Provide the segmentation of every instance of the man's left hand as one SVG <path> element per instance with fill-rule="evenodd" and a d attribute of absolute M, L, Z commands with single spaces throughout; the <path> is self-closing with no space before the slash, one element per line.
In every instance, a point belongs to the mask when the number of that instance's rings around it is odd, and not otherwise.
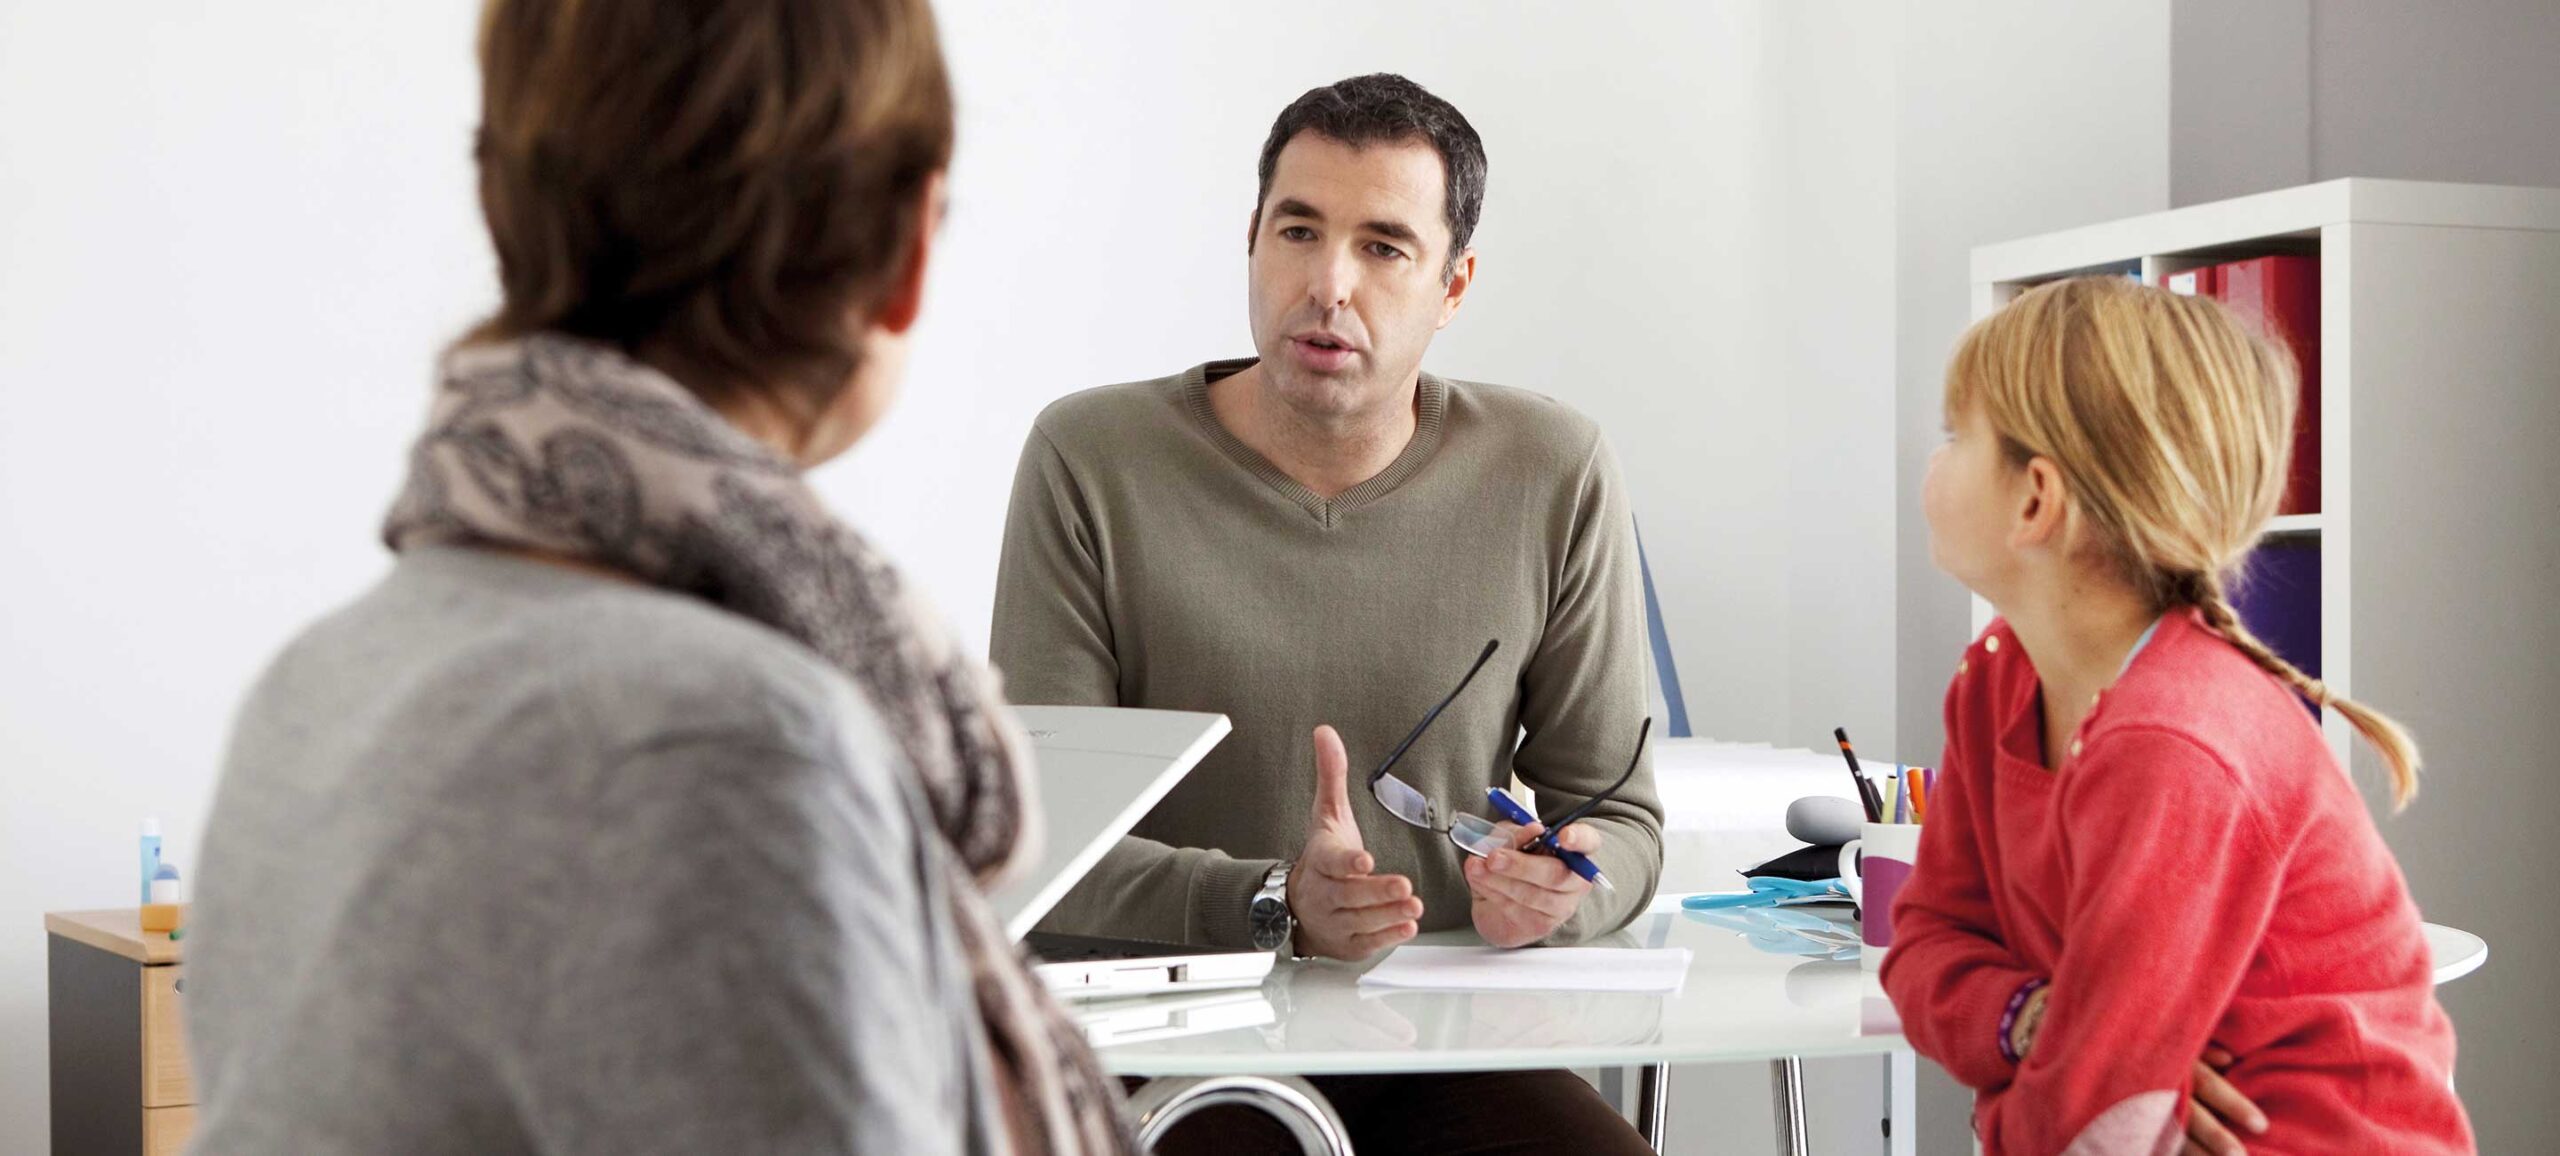
<path fill-rule="evenodd" d="M 1463 870 L 1472 894 L 1472 921 L 1480 936 L 1493 946 L 1507 948 L 1532 944 L 1550 935 L 1572 915 L 1591 886 L 1551 854 L 1524 852 L 1545 829 L 1539 823 L 1522 827 L 1507 822 L 1496 825 L 1508 848 L 1488 858 L 1468 857 Z M 1566 828 L 1556 839 L 1564 848 L 1589 855 L 1601 848 L 1603 837 L 1592 825 L 1578 823 Z"/>

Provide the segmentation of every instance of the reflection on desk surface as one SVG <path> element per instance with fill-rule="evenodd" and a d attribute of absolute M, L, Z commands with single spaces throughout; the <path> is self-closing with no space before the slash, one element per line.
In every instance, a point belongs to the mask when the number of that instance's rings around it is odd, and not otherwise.
<path fill-rule="evenodd" d="M 1732 931 L 1759 950 L 1773 954 L 1849 961 L 1854 967 L 1862 947 L 1854 924 L 1800 908 L 1768 907 L 1713 910 L 1682 910 L 1680 917 Z"/>

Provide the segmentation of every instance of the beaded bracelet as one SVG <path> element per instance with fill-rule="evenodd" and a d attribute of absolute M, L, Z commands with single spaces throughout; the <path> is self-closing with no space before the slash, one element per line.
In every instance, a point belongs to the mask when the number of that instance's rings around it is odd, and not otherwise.
<path fill-rule="evenodd" d="M 2048 981 L 2040 977 L 2027 981 L 2010 998 L 1998 1024 L 1998 1046 L 2002 1056 L 2014 1065 L 2023 1062 L 2013 1043 L 2013 1030 L 2023 1010 L 2034 993 L 2048 985 Z"/>

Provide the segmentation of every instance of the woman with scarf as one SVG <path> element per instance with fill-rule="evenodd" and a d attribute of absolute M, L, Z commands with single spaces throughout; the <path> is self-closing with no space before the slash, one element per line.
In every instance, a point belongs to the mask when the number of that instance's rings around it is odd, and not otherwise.
<path fill-rule="evenodd" d="M 1113 1087 L 1006 940 L 980 893 L 1030 858 L 1037 835 L 1020 736 L 986 670 L 961 654 L 888 561 L 818 501 L 801 474 L 854 445 L 889 403 L 919 309 L 954 128 L 945 68 L 925 0 L 489 0 L 481 31 L 480 199 L 497 251 L 503 304 L 447 355 L 384 536 L 398 559 L 383 582 L 292 640 L 241 707 L 205 838 L 186 997 L 199 1086 L 197 1152 L 1127 1152 L 1132 1146 Z"/>

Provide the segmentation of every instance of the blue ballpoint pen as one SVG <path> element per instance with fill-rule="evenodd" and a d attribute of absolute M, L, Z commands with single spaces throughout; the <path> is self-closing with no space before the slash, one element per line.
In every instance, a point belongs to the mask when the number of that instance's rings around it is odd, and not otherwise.
<path fill-rule="evenodd" d="M 1552 830 L 1540 833 L 1532 850 L 1542 849 L 1555 856 L 1577 875 L 1606 891 L 1614 892 L 1614 886 L 1596 864 L 1583 854 L 1560 847 Z M 1507 791 L 1497 787 L 1488 789 L 1488 799 L 1505 820 L 1524 826 L 1540 822 L 1537 818 L 1518 803 Z"/>

